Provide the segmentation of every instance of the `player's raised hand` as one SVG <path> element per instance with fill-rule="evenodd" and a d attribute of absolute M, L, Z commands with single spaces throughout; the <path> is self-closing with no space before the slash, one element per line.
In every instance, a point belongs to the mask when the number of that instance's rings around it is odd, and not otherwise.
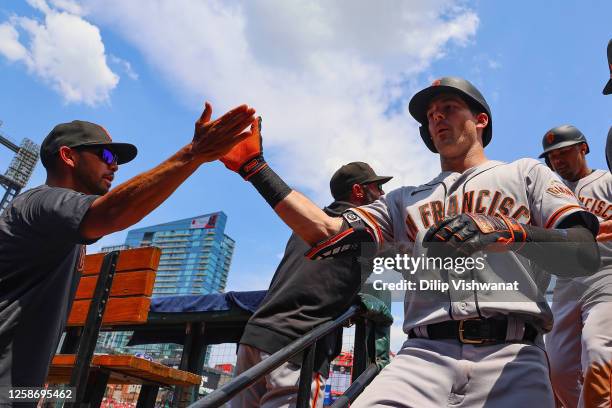
<path fill-rule="evenodd" d="M 227 153 L 237 144 L 251 136 L 252 132 L 245 129 L 255 121 L 255 110 L 245 105 L 241 105 L 229 111 L 217 119 L 211 121 L 212 113 L 212 108 L 210 103 L 206 102 L 204 111 L 195 124 L 194 136 L 192 142 L 192 152 L 203 162 L 207 162 L 216 160 Z"/>

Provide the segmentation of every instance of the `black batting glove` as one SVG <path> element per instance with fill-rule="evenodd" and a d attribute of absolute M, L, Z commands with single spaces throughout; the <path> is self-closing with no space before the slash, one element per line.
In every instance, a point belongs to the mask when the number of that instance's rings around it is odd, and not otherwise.
<path fill-rule="evenodd" d="M 469 256 L 475 252 L 482 250 L 503 251 L 511 250 L 511 244 L 528 242 L 530 238 L 524 227 L 514 219 L 504 216 L 491 216 L 479 214 L 463 214 L 453 217 L 447 218 L 429 229 L 423 238 L 423 246 L 428 249 L 428 256 L 449 257 L 462 257 Z"/>

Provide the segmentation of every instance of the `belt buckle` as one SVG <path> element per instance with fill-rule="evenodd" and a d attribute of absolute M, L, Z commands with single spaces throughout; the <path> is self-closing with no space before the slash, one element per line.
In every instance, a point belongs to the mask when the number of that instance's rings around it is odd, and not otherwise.
<path fill-rule="evenodd" d="M 463 320 L 460 320 L 459 323 L 458 333 L 459 337 L 459 341 L 464 344 L 482 344 L 490 340 L 482 338 L 480 339 L 468 339 L 464 337 L 464 330 L 465 332 L 464 323 L 467 321 L 481 320 L 479 319 L 467 319 Z"/>

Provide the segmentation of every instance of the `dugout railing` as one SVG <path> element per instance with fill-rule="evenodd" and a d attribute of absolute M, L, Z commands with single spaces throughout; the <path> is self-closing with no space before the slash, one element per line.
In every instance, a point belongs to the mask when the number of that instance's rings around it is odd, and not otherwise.
<path fill-rule="evenodd" d="M 225 385 L 189 406 L 189 408 L 207 408 L 220 407 L 261 378 L 283 364 L 296 355 L 303 352 L 296 408 L 307 408 L 309 405 L 316 347 L 316 342 L 341 326 L 351 323 L 355 323 L 354 351 L 351 386 L 333 403 L 332 408 L 347 407 L 356 398 L 378 373 L 388 359 L 388 331 L 390 324 L 388 320 L 390 316 L 384 316 L 381 320 L 375 317 L 386 314 L 371 310 L 367 302 L 362 302 L 352 306 L 345 312 L 334 320 L 321 325 L 236 377 Z M 386 344 L 386 351 L 380 352 L 377 348 L 376 342 L 381 340 Z"/>

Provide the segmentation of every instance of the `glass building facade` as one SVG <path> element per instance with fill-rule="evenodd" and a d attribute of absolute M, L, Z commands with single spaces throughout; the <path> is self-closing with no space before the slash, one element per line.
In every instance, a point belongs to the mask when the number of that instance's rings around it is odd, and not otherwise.
<path fill-rule="evenodd" d="M 152 297 L 190 295 L 200 295 L 224 292 L 235 245 L 235 241 L 224 233 L 227 217 L 222 211 L 132 230 L 129 231 L 124 244 L 102 248 L 102 252 L 147 246 L 156 246 L 162 250 Z M 99 336 L 97 352 L 106 353 L 118 352 L 129 354 L 148 354 L 155 360 L 171 366 L 178 364 L 183 346 L 169 344 L 126 347 L 132 332 L 112 332 Z"/>
<path fill-rule="evenodd" d="M 129 231 L 125 243 L 127 247 L 156 246 L 162 249 L 162 253 L 157 273 L 153 296 L 186 295 L 206 294 L 223 292 L 226 286 L 227 278 L 235 244 L 234 240 L 224 234 L 227 217 L 223 212 L 213 213 Z"/>

